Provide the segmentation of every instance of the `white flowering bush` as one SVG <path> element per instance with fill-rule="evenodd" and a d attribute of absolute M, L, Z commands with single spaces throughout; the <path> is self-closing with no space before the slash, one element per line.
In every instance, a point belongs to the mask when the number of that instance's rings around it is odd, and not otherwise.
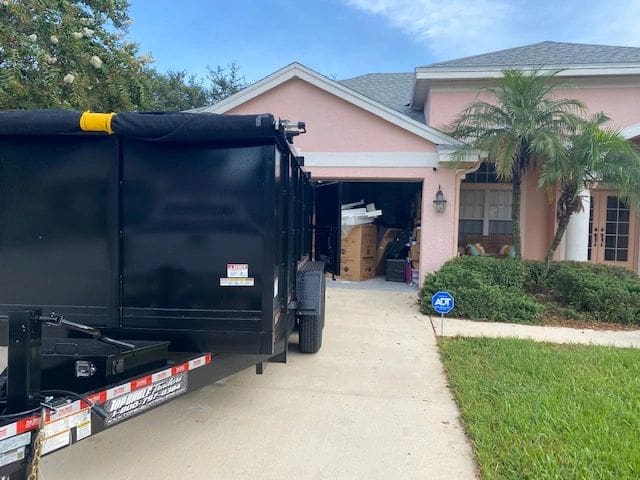
<path fill-rule="evenodd" d="M 98 56 L 94 55 L 90 58 L 90 62 L 93 67 L 98 69 L 102 67 L 102 61 Z"/>
<path fill-rule="evenodd" d="M 210 69 L 205 81 L 183 71 L 158 72 L 152 67 L 153 59 L 150 55 L 140 55 L 136 44 L 129 42 L 126 37 L 127 29 L 132 23 L 127 12 L 128 0 L 67 0 L 55 1 L 33 0 L 0 0 L 0 109 L 15 108 L 67 108 L 79 110 L 109 111 L 160 110 L 183 110 L 212 104 L 244 87 L 244 78 L 239 75 L 237 66 L 232 64 L 225 68 Z"/>
<path fill-rule="evenodd" d="M 56 107 L 99 110 L 133 110 L 146 108 L 149 103 L 148 67 L 140 61 L 137 46 L 123 42 L 129 22 L 127 0 L 102 0 L 98 1 L 70 0 L 52 2 L 37 0 L 9 0 L 0 2 L 0 108 L 29 108 Z"/>

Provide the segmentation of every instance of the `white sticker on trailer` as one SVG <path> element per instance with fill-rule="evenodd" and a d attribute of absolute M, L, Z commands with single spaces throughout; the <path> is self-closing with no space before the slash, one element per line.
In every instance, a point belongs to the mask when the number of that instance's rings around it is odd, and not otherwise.
<path fill-rule="evenodd" d="M 17 434 L 17 423 L 13 423 L 6 426 L 0 427 L 0 439 L 8 438 Z"/>
<path fill-rule="evenodd" d="M 91 435 L 91 413 L 89 409 L 81 416 L 79 416 L 78 422 L 76 426 L 76 437 L 77 441 L 81 440 Z"/>
<path fill-rule="evenodd" d="M 220 278 L 220 286 L 225 287 L 235 286 L 248 287 L 253 287 L 255 282 L 254 283 L 254 278 L 243 278 L 233 277 L 231 278 Z"/>
<path fill-rule="evenodd" d="M 249 264 L 237 264 L 233 263 L 231 264 L 227 264 L 227 277 L 232 278 L 248 278 L 249 272 Z"/>
<path fill-rule="evenodd" d="M 43 443 L 42 450 L 43 455 L 50 452 L 61 448 L 66 446 L 70 444 L 71 437 L 70 434 L 70 430 L 65 430 L 51 437 L 46 438 Z"/>
<path fill-rule="evenodd" d="M 0 441 L 0 453 L 5 453 L 16 449 L 22 446 L 30 444 L 31 440 L 31 432 L 25 432 L 25 433 Z"/>
<path fill-rule="evenodd" d="M 16 462 L 25 458 L 25 448 L 24 446 L 15 450 L 1 454 L 0 457 L 0 466 L 4 466 L 8 464 Z"/>

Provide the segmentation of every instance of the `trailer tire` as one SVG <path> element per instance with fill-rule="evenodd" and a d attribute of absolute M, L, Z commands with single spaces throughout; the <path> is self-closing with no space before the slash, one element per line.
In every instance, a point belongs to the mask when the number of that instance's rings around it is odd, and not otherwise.
<path fill-rule="evenodd" d="M 322 342 L 322 332 L 323 328 L 321 316 L 317 315 L 299 316 L 299 348 L 302 353 L 315 353 L 320 350 Z"/>

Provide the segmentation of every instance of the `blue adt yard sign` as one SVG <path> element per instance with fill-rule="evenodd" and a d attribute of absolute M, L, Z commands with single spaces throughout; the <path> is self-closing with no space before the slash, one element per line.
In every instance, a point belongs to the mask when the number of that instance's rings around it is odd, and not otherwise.
<path fill-rule="evenodd" d="M 447 314 L 453 310 L 455 306 L 455 301 L 453 296 L 447 292 L 443 291 L 440 291 L 435 293 L 432 297 L 432 306 L 435 311 L 440 314 Z"/>
<path fill-rule="evenodd" d="M 440 335 L 443 336 L 444 334 L 444 315 L 447 314 L 453 310 L 455 306 L 455 302 L 454 297 L 449 293 L 444 291 L 440 291 L 435 293 L 432 297 L 432 306 L 435 311 L 440 314 L 441 318 L 441 330 Z"/>

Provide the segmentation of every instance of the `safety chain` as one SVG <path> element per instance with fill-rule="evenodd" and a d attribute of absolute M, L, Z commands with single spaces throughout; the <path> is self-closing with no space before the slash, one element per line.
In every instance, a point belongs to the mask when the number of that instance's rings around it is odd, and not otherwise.
<path fill-rule="evenodd" d="M 31 468 L 27 480 L 39 480 L 40 476 L 40 462 L 42 454 L 42 448 L 44 441 L 44 436 L 45 416 L 46 408 L 43 407 L 41 410 L 40 421 L 38 432 L 36 438 L 34 442 L 34 450 L 31 463 Z"/>

